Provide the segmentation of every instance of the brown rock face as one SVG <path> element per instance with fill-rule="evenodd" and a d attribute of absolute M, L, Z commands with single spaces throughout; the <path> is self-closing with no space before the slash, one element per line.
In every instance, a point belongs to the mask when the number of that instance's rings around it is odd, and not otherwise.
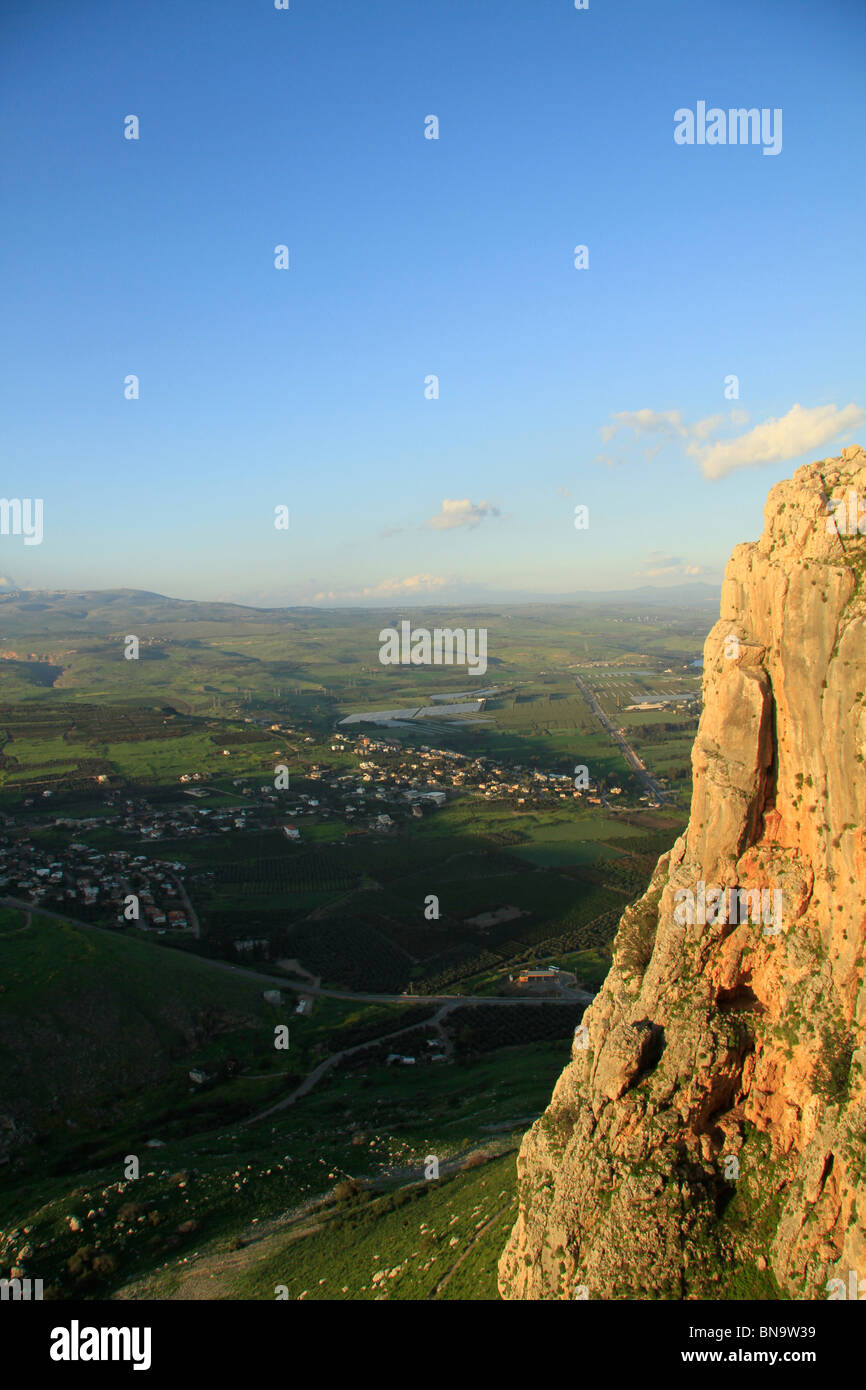
<path fill-rule="evenodd" d="M 805 467 L 770 492 L 761 541 L 737 546 L 727 568 L 719 620 L 705 643 L 703 712 L 693 752 L 694 789 L 688 830 L 659 862 L 648 891 L 621 919 L 609 978 L 585 1017 L 589 1046 L 579 1036 L 547 1110 L 523 1140 L 519 1158 L 520 1212 L 500 1264 L 500 1292 L 504 1298 L 610 1298 L 767 1297 L 826 1298 L 828 1279 L 866 1278 L 866 705 L 866 535 L 857 533 L 858 498 L 866 534 L 866 452 L 850 447 L 840 457 Z M 849 502 L 830 516 L 829 498 Z"/>

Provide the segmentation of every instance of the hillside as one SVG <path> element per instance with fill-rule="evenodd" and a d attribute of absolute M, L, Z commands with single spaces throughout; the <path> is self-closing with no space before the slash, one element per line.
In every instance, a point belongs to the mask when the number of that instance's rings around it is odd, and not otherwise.
<path fill-rule="evenodd" d="M 154 1273 L 120 1287 L 115 1296 L 121 1299 L 225 1299 L 359 1301 L 452 1299 L 495 1300 L 498 1254 L 516 1208 L 514 1153 L 493 1157 L 478 1149 L 454 1171 L 437 1180 L 407 1183 L 378 1194 L 368 1187 L 354 1193 L 348 1183 L 287 1219 L 253 1224 L 233 1236 L 198 1245 L 198 1258 L 187 1265 L 166 1265 Z"/>
<path fill-rule="evenodd" d="M 273 1010 L 262 999 L 262 985 L 216 970 L 199 959 L 104 931 L 3 909 L 0 932 L 0 1159 L 52 1135 L 71 1142 L 78 1133 L 140 1114 L 146 1091 L 151 1092 L 150 1103 L 185 1097 L 189 1090 L 188 1071 L 205 1057 L 247 1056 L 253 1047 L 270 1061 Z"/>
<path fill-rule="evenodd" d="M 495 1299 L 497 1258 L 515 1211 L 514 1154 L 526 1122 L 538 1112 L 566 1053 L 574 1021 L 572 1006 L 563 1006 L 560 1039 L 501 1046 L 515 1027 L 506 1009 L 475 1019 L 456 1009 L 452 1031 L 457 1053 L 452 1066 L 405 1069 L 384 1066 L 390 1034 L 426 1036 L 431 1009 L 408 1001 L 385 1005 L 319 998 L 309 1018 L 263 1003 L 261 980 L 157 944 L 2 908 L 0 915 L 0 1101 L 4 1141 L 0 1210 L 0 1276 L 19 1270 L 44 1280 L 47 1298 L 274 1299 L 277 1284 L 288 1298 Z M 290 1050 L 274 1049 L 274 1020 L 290 1023 Z M 533 1034 L 540 1019 L 532 1008 L 524 1019 Z M 190 1080 L 192 1068 L 208 1074 L 201 1088 Z M 129 1156 L 139 1159 L 138 1177 L 127 1172 Z M 289 1098 L 311 1074 L 316 1084 Z M 437 1158 L 439 1176 L 428 1173 L 430 1154 Z"/>

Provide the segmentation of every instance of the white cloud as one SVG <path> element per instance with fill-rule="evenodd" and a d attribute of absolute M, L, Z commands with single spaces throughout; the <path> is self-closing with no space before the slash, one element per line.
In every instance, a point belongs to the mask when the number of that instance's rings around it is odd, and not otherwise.
<path fill-rule="evenodd" d="M 658 412 L 645 408 L 637 411 L 616 412 L 612 418 L 618 423 L 602 427 L 601 434 L 603 442 L 608 442 L 619 428 L 632 428 L 638 437 L 660 434 L 670 437 L 685 437 L 687 433 L 680 410 Z"/>
<path fill-rule="evenodd" d="M 695 442 L 688 447 L 688 454 L 698 460 L 705 477 L 712 479 L 720 478 L 735 470 L 794 459 L 805 453 L 818 450 L 844 431 L 854 428 L 866 420 L 866 411 L 851 403 L 840 410 L 834 403 L 807 409 L 796 403 L 784 417 L 767 419 L 739 437 L 705 446 Z"/>
<path fill-rule="evenodd" d="M 486 516 L 499 517 L 500 511 L 485 501 L 474 504 L 468 499 L 446 499 L 442 503 L 442 510 L 425 523 L 427 527 L 437 530 L 455 529 L 463 527 L 476 528 Z"/>
<path fill-rule="evenodd" d="M 659 551 L 653 551 L 647 558 L 642 569 L 634 572 L 634 577 L 641 578 L 655 578 L 675 576 L 696 577 L 712 573 L 707 567 L 697 564 L 688 563 L 679 557 L 669 555 Z"/>
<path fill-rule="evenodd" d="M 808 408 L 795 404 L 781 419 L 770 418 L 735 438 L 711 440 L 725 425 L 740 429 L 748 423 L 749 415 L 738 407 L 727 414 L 714 414 L 688 424 L 679 410 L 655 411 L 647 408 L 614 413 L 611 422 L 600 429 L 602 440 L 608 441 L 621 429 L 632 429 L 637 439 L 653 441 L 647 449 L 647 458 L 653 458 L 667 441 L 682 442 L 688 456 L 698 462 L 706 479 L 718 479 L 738 469 L 792 460 L 812 451 L 819 451 L 834 438 L 866 422 L 866 411 L 851 402 L 842 409 L 833 404 Z M 598 460 L 607 462 L 607 456 L 600 455 Z"/>
<path fill-rule="evenodd" d="M 725 416 L 718 414 L 702 418 L 687 429 L 690 437 L 698 441 L 704 440 L 716 432 L 725 421 Z M 739 416 L 742 412 L 736 412 Z"/>
<path fill-rule="evenodd" d="M 649 451 L 651 457 L 655 455 L 666 440 L 689 439 L 698 441 L 706 439 L 725 423 L 725 417 L 720 414 L 708 416 L 691 424 L 684 421 L 681 410 L 654 411 L 648 408 L 638 410 L 617 412 L 613 416 L 614 423 L 601 427 L 600 434 L 603 441 L 608 442 L 621 428 L 631 428 L 639 440 L 648 436 L 657 437 L 658 441 Z M 740 418 L 733 423 L 745 423 Z M 735 415 L 742 416 L 743 412 L 736 411 Z"/>
<path fill-rule="evenodd" d="M 368 586 L 358 590 L 325 591 L 315 594 L 314 601 L 319 602 L 338 600 L 379 598 L 389 599 L 437 592 L 452 585 L 453 581 L 447 578 L 426 574 L 418 574 L 401 579 L 395 578 L 387 579 L 376 585 Z"/>

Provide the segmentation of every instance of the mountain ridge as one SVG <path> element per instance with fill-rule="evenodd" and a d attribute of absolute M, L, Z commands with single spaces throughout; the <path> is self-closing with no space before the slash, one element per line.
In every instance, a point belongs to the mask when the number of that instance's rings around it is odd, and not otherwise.
<path fill-rule="evenodd" d="M 128 588 L 92 589 L 23 589 L 13 586 L 7 593 L 0 593 L 0 613 L 78 609 L 77 617 L 101 616 L 113 607 L 130 609 L 165 608 L 165 616 L 179 616 L 185 609 L 193 619 L 209 614 L 230 619 L 260 615 L 268 617 L 355 612 L 361 613 L 392 612 L 401 607 L 400 602 L 383 600 L 375 605 L 313 605 L 309 604 L 257 605 L 224 600 L 205 600 L 178 598 L 153 591 Z M 696 582 L 687 584 L 666 586 L 646 585 L 631 589 L 613 590 L 581 590 L 555 595 L 513 594 L 437 602 L 433 596 L 404 602 L 407 611 L 469 610 L 480 611 L 505 605 L 534 607 L 579 605 L 630 606 L 637 603 L 665 606 L 707 607 L 718 603 L 720 586 Z"/>

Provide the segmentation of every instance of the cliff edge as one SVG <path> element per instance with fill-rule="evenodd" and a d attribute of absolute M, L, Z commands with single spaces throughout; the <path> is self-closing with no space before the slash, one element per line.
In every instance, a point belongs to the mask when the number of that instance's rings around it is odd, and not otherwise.
<path fill-rule="evenodd" d="M 769 493 L 762 539 L 735 548 L 723 584 L 721 613 L 704 650 L 704 706 L 692 755 L 693 793 L 688 828 L 658 864 L 645 896 L 625 911 L 614 943 L 612 969 L 588 1012 L 547 1110 L 524 1138 L 518 1161 L 520 1212 L 499 1266 L 500 1294 L 505 1298 L 828 1298 L 836 1280 L 866 1279 L 866 829 L 866 452 L 851 446 L 838 457 L 803 467 Z"/>

